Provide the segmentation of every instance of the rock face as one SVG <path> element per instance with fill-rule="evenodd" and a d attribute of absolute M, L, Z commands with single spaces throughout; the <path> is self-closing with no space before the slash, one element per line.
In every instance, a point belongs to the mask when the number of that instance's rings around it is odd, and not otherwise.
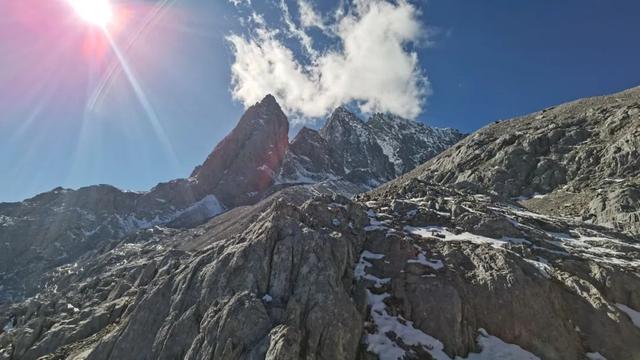
<path fill-rule="evenodd" d="M 152 228 L 103 245 L 96 253 L 83 257 L 75 264 L 57 268 L 46 277 L 48 286 L 36 297 L 0 309 L 0 321 L 6 324 L 0 338 L 0 355 L 10 359 L 165 359 L 182 358 L 263 359 L 452 358 L 579 359 L 598 354 L 610 359 L 640 359 L 640 329 L 632 321 L 640 307 L 639 240 L 606 228 L 573 220 L 539 215 L 500 201 L 498 197 L 470 194 L 411 178 L 352 200 L 334 195 L 315 195 L 319 190 L 298 186 L 285 189 L 253 206 L 236 208 L 192 229 Z"/>
<path fill-rule="evenodd" d="M 273 184 L 274 172 L 278 170 L 280 166 L 288 147 L 288 134 L 289 124 L 287 118 L 273 96 L 269 95 L 259 103 L 249 108 L 229 135 L 220 142 L 202 165 L 195 169 L 191 176 L 197 182 L 195 187 L 200 194 L 215 194 L 226 205 L 232 207 L 256 202 L 255 197 L 263 192 Z"/>
<path fill-rule="evenodd" d="M 331 179 L 336 179 L 345 175 L 344 168 L 340 166 L 339 161 L 324 138 L 315 130 L 303 127 L 292 141 L 286 154 L 283 165 L 279 171 L 279 178 L 281 182 L 310 183 Z"/>
<path fill-rule="evenodd" d="M 374 114 L 367 123 L 373 136 L 381 147 L 384 153 L 392 163 L 395 169 L 394 178 L 415 168 L 460 141 L 464 136 L 455 129 L 444 129 L 429 127 L 423 124 L 392 115 L 386 114 Z"/>
<path fill-rule="evenodd" d="M 292 143 L 277 178 L 280 183 L 306 183 L 339 178 L 345 178 L 352 182 L 373 187 L 401 175 L 453 145 L 464 137 L 461 133 L 453 129 L 440 129 L 432 128 L 420 123 L 389 115 L 375 114 L 365 123 L 344 107 L 339 107 L 332 114 L 324 125 L 319 131 L 303 128 Z"/>
<path fill-rule="evenodd" d="M 602 108 L 602 114 L 628 114 L 634 122 L 634 91 L 557 107 L 555 122 L 538 115 L 488 127 L 416 169 L 373 190 L 348 199 L 336 193 L 357 193 L 368 187 L 357 181 L 403 170 L 388 154 L 407 162 L 417 158 L 403 150 L 385 151 L 381 138 L 389 144 L 410 142 L 413 125 L 387 126 L 374 119 L 365 123 L 338 109 L 324 131 L 302 130 L 283 153 L 280 171 L 255 204 L 235 207 L 203 223 L 190 221 L 215 207 L 213 194 L 183 209 L 168 222 L 93 243 L 93 249 L 43 274 L 37 295 L 18 301 L 0 303 L 0 359 L 433 359 L 442 360 L 483 359 L 640 359 L 640 239 L 625 214 L 635 211 L 638 197 L 632 159 L 623 154 L 607 181 L 586 167 L 607 163 L 608 149 L 601 142 L 625 136 L 602 128 L 609 120 L 577 116 L 574 108 Z M 198 200 L 203 178 L 158 186 L 159 202 L 148 194 L 121 194 L 107 187 L 98 191 L 107 202 L 64 201 L 84 210 L 94 205 L 124 214 L 142 203 L 161 213 L 170 199 Z M 2 211 L 21 211 L 28 222 L 28 207 L 59 208 L 65 191 L 46 194 L 21 204 L 4 204 Z M 308 178 L 306 185 L 282 182 L 287 167 L 295 162 Z M 546 141 L 536 140 L 547 126 L 561 126 L 565 135 Z M 522 175 L 508 171 L 518 160 L 542 170 Z M 394 129 L 400 140 L 374 135 L 378 128 Z M 540 192 L 550 186 L 551 194 L 514 201 L 512 197 Z M 338 137 L 350 142 L 335 154 L 330 144 Z M 380 150 L 389 164 L 361 157 L 362 152 L 376 157 Z M 596 212 L 593 216 L 566 216 L 572 209 Z M 24 222 L 23 229 L 38 232 L 48 230 Z M 587 157 L 582 152 L 591 154 L 589 165 L 573 166 Z M 614 224 L 602 221 L 604 215 L 617 220 Z M 47 248 L 44 234 L 37 246 Z"/>
<path fill-rule="evenodd" d="M 195 210 L 206 205 L 207 218 L 223 210 L 215 200 L 211 201 L 196 201 L 186 180 L 179 180 L 159 185 L 147 193 L 125 192 L 108 185 L 91 186 L 74 191 L 58 188 L 19 203 L 0 204 L 0 304 L 6 299 L 16 297 L 23 293 L 30 294 L 42 285 L 40 279 L 43 273 L 57 266 L 70 263 L 83 254 L 95 250 L 104 241 L 121 237 L 140 229 L 170 222 L 189 215 Z"/>
<path fill-rule="evenodd" d="M 340 107 L 334 112 L 319 133 L 324 137 L 338 160 L 339 166 L 343 167 L 345 172 L 350 172 L 355 170 L 362 169 L 369 171 L 379 179 L 389 180 L 395 177 L 395 171 L 389 159 L 385 156 L 381 147 L 376 140 L 370 133 L 368 124 L 361 121 L 355 115 L 344 108 Z"/>
<path fill-rule="evenodd" d="M 190 359 L 293 358 L 354 358 L 358 351 L 363 320 L 351 298 L 352 268 L 364 240 L 363 228 L 368 220 L 362 207 L 342 197 L 320 197 L 295 207 L 282 193 L 248 210 L 244 209 L 242 218 L 234 217 L 233 234 L 220 241 L 205 241 L 202 246 L 192 247 L 195 239 L 216 234 L 199 228 L 185 231 L 155 229 L 147 230 L 107 247 L 97 256 L 84 257 L 75 266 L 58 269 L 50 281 L 60 286 L 12 308 L 7 321 L 15 328 L 0 336 L 0 346 L 11 358 L 34 359 L 44 356 L 63 358 L 104 359 Z"/>
<path fill-rule="evenodd" d="M 630 319 L 640 313 L 627 309 L 640 309 L 640 278 L 636 275 L 640 267 L 640 242 L 635 238 L 598 226 L 571 219 L 545 216 L 516 207 L 496 197 L 463 192 L 413 178 L 406 178 L 390 183 L 385 187 L 360 196 L 358 200 L 366 204 L 371 221 L 356 273 L 366 285 L 370 326 L 364 332 L 364 342 L 368 349 L 382 358 L 387 350 L 399 348 L 407 358 L 424 358 L 421 354 L 425 351 L 438 360 L 465 355 L 470 351 L 488 352 L 483 358 L 504 358 L 583 359 L 588 355 L 598 353 L 609 359 L 640 359 L 640 328 Z M 506 353 L 490 356 L 486 340 L 492 337 L 510 344 L 516 344 L 531 354 L 508 357 Z M 384 333 L 391 328 L 396 335 Z M 503 343 L 500 348 L 510 348 Z"/>
<path fill-rule="evenodd" d="M 579 216 L 598 224 L 610 226 L 635 234 L 640 234 L 640 203 L 638 197 L 640 184 L 640 87 L 613 95 L 581 100 L 541 111 L 521 118 L 496 123 L 484 128 L 465 139 L 456 146 L 418 168 L 410 175 L 425 179 L 432 179 L 439 183 L 485 191 L 491 191 L 505 198 L 517 197 L 525 200 L 537 194 L 547 195 L 543 199 L 537 198 L 525 203 L 527 207 L 555 215 Z"/>

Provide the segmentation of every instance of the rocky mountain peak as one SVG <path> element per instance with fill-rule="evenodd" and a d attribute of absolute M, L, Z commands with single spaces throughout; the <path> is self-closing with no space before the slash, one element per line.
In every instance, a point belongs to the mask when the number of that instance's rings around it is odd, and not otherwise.
<path fill-rule="evenodd" d="M 371 124 L 374 123 L 389 123 L 393 124 L 402 123 L 409 124 L 411 123 L 418 124 L 418 122 L 404 118 L 403 117 L 388 113 L 374 113 L 370 118 L 368 122 Z"/>
<path fill-rule="evenodd" d="M 202 165 L 194 170 L 192 176 L 197 182 L 197 191 L 201 197 L 211 194 L 216 195 L 226 205 L 232 206 L 249 203 L 253 197 L 262 192 L 272 185 L 274 172 L 279 168 L 288 147 L 288 136 L 289 126 L 288 119 L 275 99 L 272 95 L 267 95 L 263 100 L 248 108 L 233 131 L 220 142 Z"/>
<path fill-rule="evenodd" d="M 332 113 L 329 119 L 330 122 L 331 118 L 336 118 L 336 119 L 340 118 L 358 120 L 354 113 L 348 109 L 345 105 L 341 105 L 336 108 Z"/>
<path fill-rule="evenodd" d="M 284 167 L 279 176 L 279 181 L 296 183 L 343 177 L 352 182 L 369 186 L 374 186 L 406 172 L 460 140 L 463 136 L 457 130 L 432 128 L 420 123 L 389 114 L 374 114 L 370 120 L 365 122 L 344 106 L 337 107 L 320 130 L 302 129 L 293 141 L 290 148 L 291 155 L 287 157 Z"/>
<path fill-rule="evenodd" d="M 365 124 L 362 120 L 357 117 L 354 113 L 349 110 L 344 106 L 340 106 L 333 111 L 320 131 L 323 137 L 330 137 L 332 133 L 341 133 L 343 129 L 356 128 L 363 128 Z"/>
<path fill-rule="evenodd" d="M 291 146 L 295 146 L 293 145 L 302 141 L 309 140 L 313 141 L 318 140 L 322 138 L 318 131 L 305 126 L 300 129 L 298 133 L 294 138 L 291 143 Z"/>

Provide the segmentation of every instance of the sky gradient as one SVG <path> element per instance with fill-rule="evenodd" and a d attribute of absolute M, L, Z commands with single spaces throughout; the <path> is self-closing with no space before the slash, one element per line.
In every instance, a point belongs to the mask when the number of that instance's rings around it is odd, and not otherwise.
<path fill-rule="evenodd" d="M 251 6 L 211 0 L 145 1 L 113 1 L 120 21 L 110 33 L 117 52 L 100 31 L 78 20 L 64 0 L 0 1 L 0 52 L 0 202 L 20 200 L 59 186 L 74 188 L 104 182 L 124 189 L 147 190 L 158 182 L 187 176 L 233 127 L 244 109 L 242 99 L 234 95 L 232 66 L 238 63 L 238 51 L 228 37 L 235 35 L 248 42 L 255 40 L 255 24 L 247 19 L 257 13 L 265 19 L 265 29 L 287 32 L 280 3 L 253 1 Z M 411 3 L 422 37 L 402 45 L 401 52 L 416 55 L 416 70 L 429 81 L 416 119 L 433 126 L 454 127 L 469 133 L 492 121 L 517 116 L 577 98 L 606 94 L 640 85 L 640 47 L 636 46 L 640 29 L 638 1 L 605 2 L 596 0 L 515 2 L 506 0 L 482 1 L 431 0 Z M 307 30 L 321 56 L 340 47 L 340 38 L 312 26 Z M 305 50 L 296 39 L 284 36 L 278 44 L 290 49 L 294 59 L 304 64 Z M 363 89 L 337 94 L 314 88 L 310 95 L 326 98 L 329 104 L 360 94 Z M 322 16 L 333 12 L 338 3 L 312 4 Z M 288 2 L 293 23 L 301 23 L 296 1 Z M 312 126 L 321 126 L 323 116 L 303 120 Z M 391 29 L 404 32 L 406 28 L 390 23 Z M 389 61 L 380 64 L 393 69 L 395 64 Z M 389 106 L 388 99 L 373 99 Z"/>

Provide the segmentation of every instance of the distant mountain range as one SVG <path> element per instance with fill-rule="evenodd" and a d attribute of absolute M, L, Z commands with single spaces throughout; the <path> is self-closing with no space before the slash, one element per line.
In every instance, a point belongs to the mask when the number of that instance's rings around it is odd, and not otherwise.
<path fill-rule="evenodd" d="M 640 359 L 640 107 L 640 87 L 613 95 L 580 100 L 511 120 L 496 122 L 466 137 L 452 129 L 437 129 L 389 115 L 376 114 L 365 122 L 343 107 L 336 109 L 319 131 L 303 128 L 290 143 L 287 136 L 290 124 L 271 95 L 247 110 L 236 127 L 188 178 L 164 183 L 145 193 L 124 192 L 106 185 L 73 190 L 57 189 L 19 203 L 0 204 L 0 327 L 0 359 L 573 359 Z"/>

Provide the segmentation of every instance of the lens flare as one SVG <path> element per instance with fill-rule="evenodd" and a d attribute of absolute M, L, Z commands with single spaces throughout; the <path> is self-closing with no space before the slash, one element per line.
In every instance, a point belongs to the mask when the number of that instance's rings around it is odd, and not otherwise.
<path fill-rule="evenodd" d="M 67 0 L 80 18 L 87 22 L 101 27 L 105 27 L 109 24 L 113 17 L 113 11 L 111 5 L 108 0 Z"/>

